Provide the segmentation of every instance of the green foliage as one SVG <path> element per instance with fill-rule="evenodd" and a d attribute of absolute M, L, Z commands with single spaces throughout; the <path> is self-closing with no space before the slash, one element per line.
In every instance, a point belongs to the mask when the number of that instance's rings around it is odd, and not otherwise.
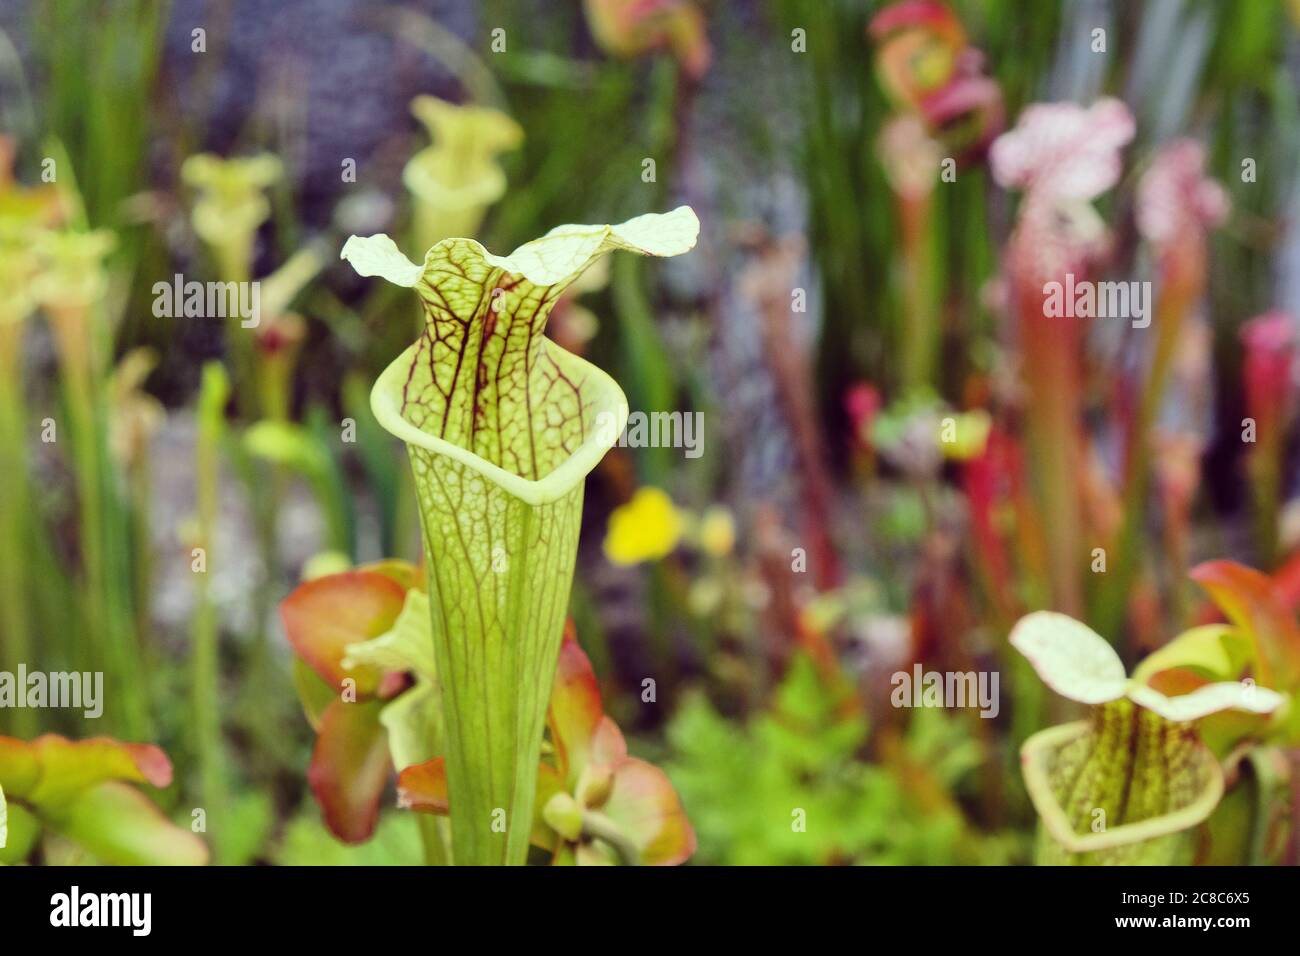
<path fill-rule="evenodd" d="M 305 810 L 291 820 L 272 854 L 273 863 L 286 866 L 419 866 L 423 861 L 418 819 L 411 813 L 386 813 L 382 815 L 373 838 L 359 845 L 345 845 L 334 838 L 320 821 L 318 813 L 313 808 Z"/>
<path fill-rule="evenodd" d="M 689 695 L 667 728 L 674 757 L 665 765 L 699 837 L 698 863 L 731 865 L 914 864 L 1006 863 L 1015 845 L 1002 837 L 982 837 L 972 832 L 958 810 L 926 808 L 907 791 L 900 775 L 859 759 L 868 739 L 868 723 L 862 716 L 841 716 L 809 659 L 798 657 L 778 689 L 771 709 L 742 725 L 723 717 L 700 695 Z M 905 745 L 916 755 L 922 754 L 943 785 L 954 784 L 969 771 L 977 758 L 973 742 L 944 715 L 931 711 L 917 711 Z"/>
<path fill-rule="evenodd" d="M 222 829 L 211 835 L 217 859 L 225 865 L 245 865 L 255 862 L 262 854 L 275 823 L 275 811 L 271 797 L 268 793 L 250 789 L 234 797 L 228 810 L 224 816 Z"/>

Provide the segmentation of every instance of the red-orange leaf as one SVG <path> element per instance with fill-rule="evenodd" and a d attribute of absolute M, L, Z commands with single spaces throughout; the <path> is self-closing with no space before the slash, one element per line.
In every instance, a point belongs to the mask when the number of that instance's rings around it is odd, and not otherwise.
<path fill-rule="evenodd" d="M 362 842 L 371 836 L 378 820 L 379 802 L 391 770 L 386 732 L 378 718 L 384 702 L 376 701 L 352 703 L 336 700 L 322 713 L 319 732 L 308 773 L 308 781 L 321 808 L 326 825 L 335 836 L 347 843 Z"/>
<path fill-rule="evenodd" d="M 398 797 L 400 806 L 417 811 L 445 815 L 449 814 L 449 806 L 444 757 L 438 756 L 426 762 L 408 767 L 401 771 L 398 778 Z"/>
<path fill-rule="evenodd" d="M 53 734 L 46 734 L 30 742 L 0 736 L 0 785 L 10 797 L 23 798 L 27 803 L 40 807 L 57 808 L 85 790 L 109 780 L 120 780 L 162 787 L 170 784 L 173 775 L 170 762 L 162 750 L 153 745 L 123 743 L 104 736 L 77 741 Z"/>
<path fill-rule="evenodd" d="M 1269 577 L 1255 570 L 1231 561 L 1212 561 L 1198 565 L 1189 575 L 1205 589 L 1227 616 L 1252 642 L 1257 660 L 1255 676 L 1261 685 L 1281 689 L 1293 689 L 1300 681 L 1300 630 L 1292 612 L 1286 608 Z"/>
<path fill-rule="evenodd" d="M 404 604 L 406 590 L 389 572 L 354 570 L 326 576 L 303 583 L 281 602 L 280 609 L 287 637 L 295 652 L 333 688 L 341 691 L 344 678 L 355 679 L 358 698 L 376 693 L 382 676 L 374 668 L 360 667 L 347 671 L 341 664 L 347 646 L 380 636 L 391 628 Z"/>
<path fill-rule="evenodd" d="M 557 755 L 566 783 L 571 787 L 588 761 L 593 739 L 602 721 L 603 709 L 600 692 L 591 663 L 577 642 L 571 620 L 566 626 L 551 697 L 548 721 Z"/>
<path fill-rule="evenodd" d="M 627 756 L 627 747 L 622 732 L 614 721 L 607 716 L 602 716 L 590 743 L 589 761 L 594 764 L 613 765 Z"/>
<path fill-rule="evenodd" d="M 678 865 L 694 854 L 696 846 L 695 834 L 668 777 L 661 769 L 639 759 L 628 757 L 615 766 L 612 790 L 601 811 L 618 825 L 620 829 L 640 851 L 642 863 L 646 865 Z"/>
<path fill-rule="evenodd" d="M 1209 679 L 1185 667 L 1174 667 L 1155 672 L 1146 681 L 1147 685 L 1167 696 L 1171 697 L 1185 695 L 1211 683 Z"/>
<path fill-rule="evenodd" d="M 1288 609 L 1295 611 L 1300 607 L 1300 551 L 1296 551 L 1283 564 L 1272 576 L 1276 592 L 1279 598 Z"/>

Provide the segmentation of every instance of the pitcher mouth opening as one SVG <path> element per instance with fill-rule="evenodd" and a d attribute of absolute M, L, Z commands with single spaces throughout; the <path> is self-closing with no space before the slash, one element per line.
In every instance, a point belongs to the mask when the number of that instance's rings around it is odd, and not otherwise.
<path fill-rule="evenodd" d="M 548 504 L 565 496 L 589 474 L 617 441 L 627 423 L 628 409 L 626 397 L 616 382 L 598 367 L 546 340 L 545 346 L 552 361 L 568 374 L 582 377 L 585 392 L 592 396 L 598 412 L 615 416 L 613 428 L 592 428 L 574 452 L 540 479 L 530 480 L 510 472 L 462 447 L 421 430 L 402 415 L 402 391 L 420 343 L 411 345 L 381 373 L 371 392 L 370 400 L 372 411 L 383 428 L 408 444 L 453 460 L 475 471 L 513 496 L 532 506 Z"/>
<path fill-rule="evenodd" d="M 1052 755 L 1068 742 L 1091 731 L 1089 721 L 1078 721 L 1042 730 L 1030 737 L 1022 746 L 1021 757 L 1025 783 L 1033 804 L 1049 834 L 1068 852 L 1081 853 L 1108 849 L 1172 834 L 1194 827 L 1207 819 L 1222 796 L 1224 788 L 1223 776 L 1217 762 L 1207 750 L 1201 755 L 1206 758 L 1204 768 L 1209 775 L 1206 787 L 1192 801 L 1172 812 L 1115 827 L 1096 833 L 1081 834 L 1072 828 L 1052 789 L 1047 767 Z"/>

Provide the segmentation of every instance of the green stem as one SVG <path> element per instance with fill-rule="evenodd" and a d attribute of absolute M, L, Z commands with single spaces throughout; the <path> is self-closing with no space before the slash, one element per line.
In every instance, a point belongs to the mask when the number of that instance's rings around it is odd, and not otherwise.
<path fill-rule="evenodd" d="M 22 424 L 24 420 L 23 401 L 18 375 L 17 350 L 19 323 L 9 328 L 0 328 L 0 362 L 0 475 L 0 549 L 0 617 L 6 637 L 3 658 L 6 668 L 17 673 L 19 663 L 35 666 L 27 610 L 29 598 L 26 592 L 26 563 L 23 547 L 25 541 L 24 524 L 30 514 L 25 447 Z M 29 738 L 35 735 L 35 713 L 24 708 L 14 711 L 11 730 L 19 737 Z"/>
<path fill-rule="evenodd" d="M 1150 477 L 1148 463 L 1151 447 L 1151 432 L 1166 388 L 1179 335 L 1192 306 L 1200 294 L 1199 270 L 1190 269 L 1191 280 L 1183 270 L 1167 269 L 1162 297 L 1157 304 L 1155 320 L 1157 337 L 1151 366 L 1128 437 L 1124 470 L 1123 517 L 1112 565 L 1096 594 L 1092 617 L 1101 634 L 1118 635 L 1123 628 L 1130 592 L 1140 556 L 1140 533 L 1145 516 Z"/>
<path fill-rule="evenodd" d="M 1251 479 L 1254 513 L 1254 534 L 1259 565 L 1262 569 L 1269 570 L 1275 568 L 1277 556 L 1278 520 L 1282 485 L 1279 464 L 1281 457 L 1281 449 L 1277 434 L 1259 434 L 1259 439 L 1248 459 L 1248 468 Z"/>
<path fill-rule="evenodd" d="M 1048 568 L 1054 609 L 1076 616 L 1082 614 L 1083 533 L 1078 471 L 1081 466 L 1079 353 L 1082 328 L 1063 324 L 1042 315 L 1041 285 L 1029 277 L 1017 277 L 1017 292 L 1028 392 L 1026 414 L 1034 492 L 1038 503 L 1040 526 L 1047 530 Z"/>
<path fill-rule="evenodd" d="M 94 303 L 72 299 L 45 305 L 58 348 L 65 404 L 70 421 L 73 458 L 80 514 L 80 542 L 85 585 L 82 604 L 85 630 L 90 636 L 92 662 L 105 672 L 109 699 L 117 703 L 112 716 L 113 731 L 138 740 L 149 736 L 147 680 L 132 627 L 130 559 L 125 547 L 128 529 L 107 447 L 107 422 L 102 410 L 107 404 L 102 373 L 110 349 L 107 323 Z"/>
<path fill-rule="evenodd" d="M 640 853 L 636 846 L 628 839 L 614 822 L 598 811 L 586 810 L 583 815 L 582 833 L 584 837 L 601 840 L 610 846 L 616 853 L 623 865 L 632 866 L 640 865 Z"/>
<path fill-rule="evenodd" d="M 222 828 L 228 803 L 228 792 L 221 730 L 217 610 L 211 598 L 210 577 L 216 567 L 212 548 L 218 511 L 219 453 L 224 425 L 224 409 L 229 389 L 224 370 L 217 362 L 205 366 L 199 401 L 199 429 L 196 459 L 199 546 L 203 548 L 203 569 L 196 572 L 196 608 L 192 631 L 193 643 L 191 666 L 191 706 L 194 722 L 194 747 L 199 766 L 200 792 L 216 847 L 226 845 L 226 836 Z"/>
<path fill-rule="evenodd" d="M 902 374 L 903 395 L 921 387 L 934 385 L 938 365 L 941 336 L 940 316 L 935 289 L 935 236 L 933 226 L 933 203 L 929 194 L 919 197 L 897 196 L 897 202 L 902 229 L 901 272 L 905 305 L 902 335 Z"/>

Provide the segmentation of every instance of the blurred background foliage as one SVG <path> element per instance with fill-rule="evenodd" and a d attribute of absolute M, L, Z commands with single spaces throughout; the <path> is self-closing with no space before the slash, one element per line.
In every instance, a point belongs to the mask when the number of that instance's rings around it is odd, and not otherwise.
<path fill-rule="evenodd" d="M 350 0 L 0 0 L 0 131 L 15 150 L 12 182 L 0 161 L 0 190 L 35 189 L 53 159 L 66 231 L 104 230 L 113 240 L 102 261 L 73 266 L 105 284 L 80 317 L 95 353 L 77 366 L 51 322 L 29 321 L 15 343 L 4 402 L 21 439 L 6 447 L 5 601 L 26 611 L 4 619 L 4 665 L 106 671 L 108 706 L 94 726 L 66 712 L 0 712 L 4 733 L 108 734 L 159 743 L 179 769 L 162 802 L 179 820 L 200 799 L 224 818 L 210 831 L 221 862 L 414 862 L 415 825 L 392 810 L 370 845 L 345 849 L 325 834 L 304 782 L 312 734 L 298 712 L 275 606 L 314 560 L 319 568 L 420 553 L 405 455 L 371 418 L 366 395 L 376 375 L 418 332 L 418 316 L 390 285 L 361 281 L 335 260 L 348 234 L 387 231 L 415 258 L 416 206 L 402 169 L 430 140 L 409 106 L 422 93 L 502 111 L 523 134 L 496 159 L 509 185 L 484 216 L 477 238 L 501 253 L 564 222 L 611 222 L 689 202 L 705 228 L 693 254 L 664 264 L 626 255 L 555 313 L 550 333 L 614 374 L 635 410 L 703 413 L 704 455 L 694 460 L 675 448 L 616 448 L 590 480 L 572 615 L 606 689 L 607 710 L 670 775 L 699 834 L 698 861 L 710 863 L 997 863 L 1026 861 L 1032 816 L 1016 770 L 1016 748 L 1053 706 L 1003 647 L 1015 611 L 1054 603 L 1033 544 L 1053 530 L 1019 514 L 1010 542 L 1018 575 L 1009 598 L 987 584 L 991 558 L 971 531 L 972 492 L 961 462 L 908 454 L 909 428 L 935 410 L 991 409 L 997 428 L 1018 428 L 1014 399 L 999 403 L 1022 360 L 1008 311 L 1003 259 L 1017 207 L 983 162 L 988 140 L 1034 102 L 1122 97 L 1138 120 L 1119 188 L 1098 203 L 1114 237 L 1114 275 L 1153 277 L 1134 230 L 1133 186 L 1159 147 L 1177 135 L 1199 139 L 1235 213 L 1212 237 L 1199 313 L 1210 334 L 1202 388 L 1210 405 L 1184 555 L 1171 540 L 1153 491 L 1137 502 L 1135 566 L 1122 589 L 1090 593 L 1089 616 L 1130 660 L 1164 641 L 1199 613 L 1179 573 L 1193 557 L 1232 556 L 1279 574 L 1300 542 L 1292 434 L 1281 441 L 1277 497 L 1261 511 L 1245 475 L 1242 323 L 1272 308 L 1300 309 L 1296 5 L 1266 0 L 953 0 L 951 7 L 1001 104 L 953 180 L 933 190 L 918 233 L 879 144 L 900 108 L 878 74 L 880 47 L 867 28 L 882 5 L 861 0 L 702 0 L 664 5 L 699 11 L 705 34 L 683 27 L 657 42 L 598 30 L 601 0 L 435 0 L 377 4 Z M 157 316 L 154 283 L 184 279 L 281 281 L 281 307 L 254 337 L 218 320 Z M 918 661 L 936 669 L 1005 669 L 1001 716 L 888 708 L 888 675 Z M 1080 408 L 1099 443 L 1130 411 L 1137 351 L 1103 336 Z M 278 176 L 212 186 L 187 157 L 278 156 Z M 256 210 L 242 238 L 203 234 L 204 199 Z M 900 358 L 923 322 L 935 335 L 915 364 Z M 57 441 L 40 439 L 45 418 L 59 423 Z M 207 573 L 193 571 L 193 548 L 205 548 Z M 1243 182 L 1241 158 L 1253 157 L 1259 175 Z M 1106 30 L 1105 53 L 1090 50 L 1094 29 Z M 1016 496 L 998 484 L 998 515 Z M 667 494 L 656 510 L 637 489 Z"/>

